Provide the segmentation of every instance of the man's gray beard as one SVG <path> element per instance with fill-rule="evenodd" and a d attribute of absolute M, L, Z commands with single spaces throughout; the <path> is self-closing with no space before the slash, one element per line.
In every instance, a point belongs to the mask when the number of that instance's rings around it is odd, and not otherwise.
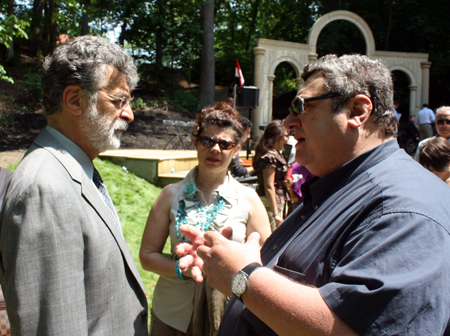
<path fill-rule="evenodd" d="M 98 111 L 96 100 L 91 100 L 88 105 L 84 115 L 80 123 L 81 128 L 93 146 L 100 152 L 112 149 L 118 149 L 120 146 L 120 138 L 122 134 L 128 127 L 128 123 L 120 118 L 112 122 L 108 120 L 108 115 L 105 113 L 103 114 Z M 118 130 L 122 131 L 117 136 L 114 132 Z"/>

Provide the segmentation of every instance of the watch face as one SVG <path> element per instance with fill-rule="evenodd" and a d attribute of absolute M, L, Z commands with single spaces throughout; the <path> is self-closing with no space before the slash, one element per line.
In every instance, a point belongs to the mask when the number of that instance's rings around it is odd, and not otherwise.
<path fill-rule="evenodd" d="M 233 277 L 232 282 L 232 290 L 234 294 L 238 296 L 242 295 L 245 291 L 247 286 L 247 279 L 245 275 L 240 272 Z"/>

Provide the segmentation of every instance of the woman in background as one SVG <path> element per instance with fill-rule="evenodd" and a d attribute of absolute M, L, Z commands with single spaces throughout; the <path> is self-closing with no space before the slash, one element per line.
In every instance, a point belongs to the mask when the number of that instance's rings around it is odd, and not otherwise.
<path fill-rule="evenodd" d="M 427 141 L 419 148 L 418 159 L 420 164 L 433 173 L 449 185 L 450 185 L 450 142 L 446 138 L 440 137 L 434 137 L 436 138 L 431 138 Z"/>
<path fill-rule="evenodd" d="M 187 240 L 179 231 L 179 227 L 184 224 L 194 225 L 203 231 L 214 230 L 220 232 L 226 227 L 233 227 L 232 240 L 243 243 L 250 233 L 257 231 L 261 236 L 261 245 L 270 234 L 269 221 L 259 197 L 254 190 L 239 183 L 227 172 L 230 162 L 240 149 L 239 142 L 243 132 L 239 113 L 227 103 L 219 103 L 212 107 L 204 109 L 196 118 L 197 127 L 193 131 L 198 160 L 198 166 L 191 170 L 183 181 L 165 187 L 151 209 L 144 232 L 140 252 L 140 260 L 144 269 L 161 275 L 155 288 L 152 305 L 150 335 L 180 335 L 211 336 L 216 335 L 228 297 L 218 291 L 207 286 L 206 281 L 198 284 L 192 279 L 192 269 L 179 269 L 177 256 L 175 250 L 177 244 Z M 168 236 L 171 242 L 171 257 L 162 253 Z"/>
<path fill-rule="evenodd" d="M 282 154 L 284 147 L 289 137 L 288 132 L 283 126 L 280 120 L 272 120 L 266 127 L 262 136 L 259 140 L 255 148 L 255 153 L 253 161 L 253 166 L 257 174 L 258 183 L 257 192 L 266 208 L 269 218 L 272 232 L 283 222 L 283 211 L 285 204 L 289 199 L 288 191 L 283 182 L 288 169 L 286 160 Z"/>

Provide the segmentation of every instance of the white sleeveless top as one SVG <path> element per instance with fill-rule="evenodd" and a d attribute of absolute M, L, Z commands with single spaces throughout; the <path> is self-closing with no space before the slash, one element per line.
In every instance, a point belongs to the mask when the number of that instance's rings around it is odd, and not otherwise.
<path fill-rule="evenodd" d="M 187 331 L 192 316 L 196 283 L 193 279 L 182 280 L 177 277 L 168 277 L 160 276 L 154 291 L 152 306 L 153 313 L 163 322 L 170 326 L 183 332 Z M 211 193 L 209 204 L 206 203 L 203 193 L 195 187 L 196 197 L 202 207 L 212 208 L 217 201 L 222 197 L 225 201 L 224 205 L 213 221 L 210 230 L 219 231 L 228 226 L 233 228 L 233 233 L 232 240 L 242 243 L 246 240 L 246 224 L 248 220 L 248 203 L 242 197 L 247 187 L 237 182 L 229 172 L 223 184 Z M 185 185 L 192 182 L 195 186 L 195 178 L 197 171 L 197 166 L 188 173 L 188 174 L 182 182 L 171 206 L 169 232 L 171 243 L 171 250 L 174 260 L 176 255 L 175 250 L 176 245 L 180 242 L 177 237 L 176 230 L 176 217 L 181 199 L 185 202 L 186 220 L 189 222 L 195 222 L 195 217 L 198 213 L 196 204 L 191 200 L 186 198 L 184 194 Z M 240 201 L 238 196 L 241 195 Z"/>

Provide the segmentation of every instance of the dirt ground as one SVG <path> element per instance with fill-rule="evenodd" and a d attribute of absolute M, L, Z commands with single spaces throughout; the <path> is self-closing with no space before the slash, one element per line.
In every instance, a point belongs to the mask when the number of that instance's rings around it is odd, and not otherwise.
<path fill-rule="evenodd" d="M 194 118 L 183 112 L 166 108 L 147 108 L 143 110 L 134 111 L 135 117 L 134 121 L 130 124 L 128 130 L 122 135 L 121 148 L 136 149 L 163 149 L 169 141 L 169 138 L 163 124 L 163 120 L 167 119 L 171 120 L 192 121 Z M 0 166 L 5 168 L 11 164 L 19 162 L 26 150 L 32 143 L 34 139 L 39 133 L 41 129 L 45 127 L 46 123 L 45 117 L 40 114 L 36 113 L 34 114 L 23 114 L 19 115 L 13 127 L 9 129 L 0 129 Z M 171 149 L 172 147 L 169 142 L 167 149 Z"/>

